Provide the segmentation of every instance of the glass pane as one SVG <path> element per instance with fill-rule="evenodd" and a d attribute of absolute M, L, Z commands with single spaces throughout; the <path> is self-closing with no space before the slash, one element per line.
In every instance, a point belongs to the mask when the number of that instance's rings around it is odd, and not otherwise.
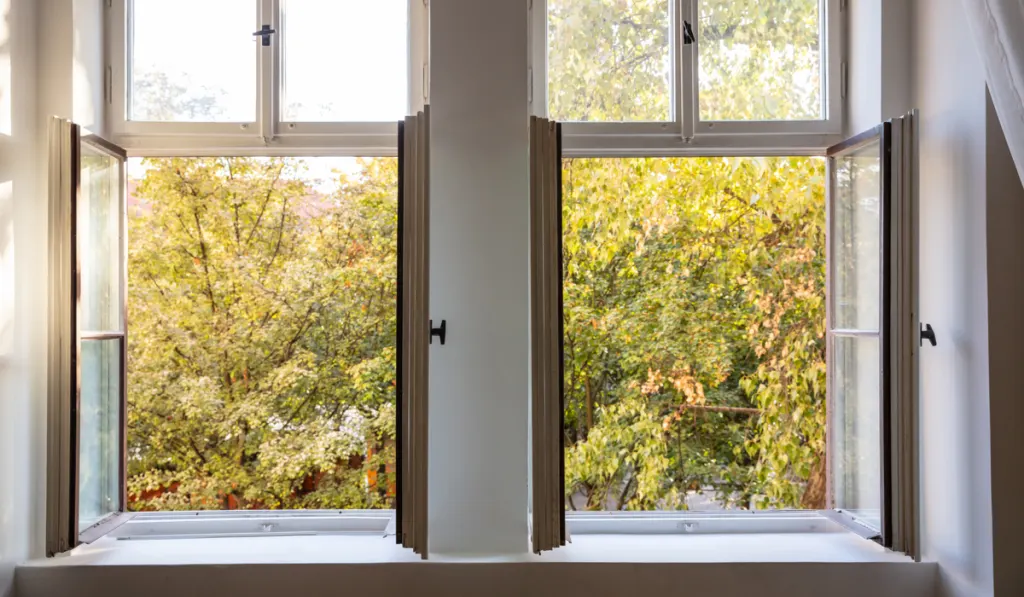
<path fill-rule="evenodd" d="M 549 110 L 551 118 L 566 121 L 667 121 L 672 119 L 670 83 L 670 3 L 666 0 L 548 0 L 548 80 Z"/>
<path fill-rule="evenodd" d="M 131 3 L 130 74 L 128 119 L 138 121 L 211 122 L 255 122 L 257 81 L 257 44 L 252 36 L 257 19 L 257 3 L 253 0 L 176 0 L 172 2 L 161 0 L 135 0 Z"/>
<path fill-rule="evenodd" d="M 120 480 L 120 418 L 121 374 L 120 339 L 82 340 L 81 347 L 79 470 L 79 531 L 89 527 L 108 515 L 119 510 Z"/>
<path fill-rule="evenodd" d="M 408 10 L 406 0 L 284 0 L 282 4 L 284 15 L 284 80 L 283 121 L 392 121 L 400 119 L 408 112 Z"/>
<path fill-rule="evenodd" d="M 120 165 L 118 159 L 82 144 L 81 182 L 77 216 L 78 256 L 81 272 L 81 282 L 79 310 L 79 329 L 91 331 L 119 331 L 122 327 L 121 315 L 120 216 Z"/>
<path fill-rule="evenodd" d="M 847 511 L 875 527 L 880 528 L 881 487 L 880 482 L 881 457 L 880 452 L 880 362 L 878 337 L 836 337 L 834 341 L 833 419 L 832 438 L 835 506 Z"/>
<path fill-rule="evenodd" d="M 833 201 L 832 232 L 833 309 L 834 313 L 833 329 L 877 330 L 879 325 L 880 307 L 881 243 L 881 202 L 880 193 L 881 161 L 878 140 L 847 155 L 835 158 L 835 196 Z"/>
<path fill-rule="evenodd" d="M 822 17 L 821 0 L 700 0 L 698 26 L 700 116 L 701 120 L 815 120 L 823 118 L 822 85 Z"/>

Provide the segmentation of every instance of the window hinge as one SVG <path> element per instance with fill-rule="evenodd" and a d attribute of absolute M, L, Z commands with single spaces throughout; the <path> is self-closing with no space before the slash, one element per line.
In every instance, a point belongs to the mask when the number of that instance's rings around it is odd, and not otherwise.
<path fill-rule="evenodd" d="M 841 11 L 845 11 L 847 6 L 847 0 L 839 0 L 839 10 Z"/>
<path fill-rule="evenodd" d="M 107 8 L 112 8 L 112 1 L 114 0 L 106 0 L 105 4 Z"/>
<path fill-rule="evenodd" d="M 527 0 L 528 10 L 532 10 L 533 6 L 533 0 Z"/>
<path fill-rule="evenodd" d="M 840 98 L 847 98 L 848 86 L 848 66 L 847 62 L 842 62 L 840 66 Z"/>
<path fill-rule="evenodd" d="M 533 69 L 528 67 L 528 102 L 533 103 L 534 80 L 533 73 Z"/>
<path fill-rule="evenodd" d="M 107 65 L 104 72 L 104 92 L 107 105 L 112 104 L 112 69 L 110 65 Z"/>

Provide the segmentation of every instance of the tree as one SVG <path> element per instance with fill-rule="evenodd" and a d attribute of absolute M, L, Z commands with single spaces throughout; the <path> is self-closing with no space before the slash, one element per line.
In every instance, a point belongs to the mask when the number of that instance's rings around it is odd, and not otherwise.
<path fill-rule="evenodd" d="M 282 508 L 383 507 L 389 504 L 386 464 L 394 461 L 394 424 L 397 165 L 393 159 L 365 160 L 356 175 L 339 175 L 337 191 L 323 197 L 309 183 L 302 160 L 247 158 L 199 159 L 151 159 L 135 194 L 144 201 L 131 217 L 129 314 L 132 328 L 129 356 L 129 490 L 138 508 L 191 509 L 235 507 Z M 375 490 L 366 488 L 367 473 L 385 473 Z"/>
<path fill-rule="evenodd" d="M 825 400 L 824 317 L 824 162 L 809 158 L 720 159 L 716 158 L 656 159 L 566 159 L 564 166 L 564 228 L 567 486 L 571 508 L 684 508 L 686 494 L 713 488 L 713 498 L 727 507 L 824 507 Z M 550 1 L 549 6 L 549 94 L 551 115 L 564 121 L 669 120 L 669 3 L 663 0 Z M 695 29 L 698 36 L 701 118 L 730 120 L 812 118 L 821 117 L 819 12 L 817 1 L 701 0 Z"/>

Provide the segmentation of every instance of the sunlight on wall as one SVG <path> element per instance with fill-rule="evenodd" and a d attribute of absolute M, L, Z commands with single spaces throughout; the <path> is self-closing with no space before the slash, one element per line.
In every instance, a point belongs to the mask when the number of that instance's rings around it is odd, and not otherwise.
<path fill-rule="evenodd" d="M 14 264 L 13 209 L 13 181 L 0 182 L 0 359 L 5 359 L 13 354 L 13 347 L 14 309 L 15 305 L 14 290 L 15 286 L 14 277 L 15 270 Z"/>
<path fill-rule="evenodd" d="M 11 83 L 10 32 L 8 21 L 10 10 L 10 0 L 0 0 L 0 12 L 3 16 L 0 20 L 0 133 L 9 137 L 12 133 L 12 115 L 11 98 L 12 94 Z"/>

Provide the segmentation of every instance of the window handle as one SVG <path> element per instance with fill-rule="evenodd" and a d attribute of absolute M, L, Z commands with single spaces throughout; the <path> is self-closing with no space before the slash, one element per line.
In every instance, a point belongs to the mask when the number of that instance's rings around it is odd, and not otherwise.
<path fill-rule="evenodd" d="M 262 41 L 262 46 L 270 46 L 270 37 L 277 31 L 274 29 L 272 29 L 270 25 L 263 25 L 259 31 L 253 33 L 253 37 L 261 37 Z"/>
<path fill-rule="evenodd" d="M 692 44 L 696 42 L 696 38 L 693 32 L 690 22 L 684 20 L 683 25 L 683 42 L 686 46 Z"/>
<path fill-rule="evenodd" d="M 925 340 L 928 340 L 933 347 L 937 345 L 937 341 L 935 333 L 931 325 L 929 324 L 922 323 L 920 333 L 920 345 L 924 346 L 923 345 Z"/>
<path fill-rule="evenodd" d="M 446 320 L 442 320 L 440 327 L 433 327 L 433 323 L 430 319 L 431 332 L 430 330 L 430 338 L 429 342 L 431 345 L 435 336 L 439 337 L 441 345 L 445 345 L 446 341 L 446 337 L 447 325 Z"/>

